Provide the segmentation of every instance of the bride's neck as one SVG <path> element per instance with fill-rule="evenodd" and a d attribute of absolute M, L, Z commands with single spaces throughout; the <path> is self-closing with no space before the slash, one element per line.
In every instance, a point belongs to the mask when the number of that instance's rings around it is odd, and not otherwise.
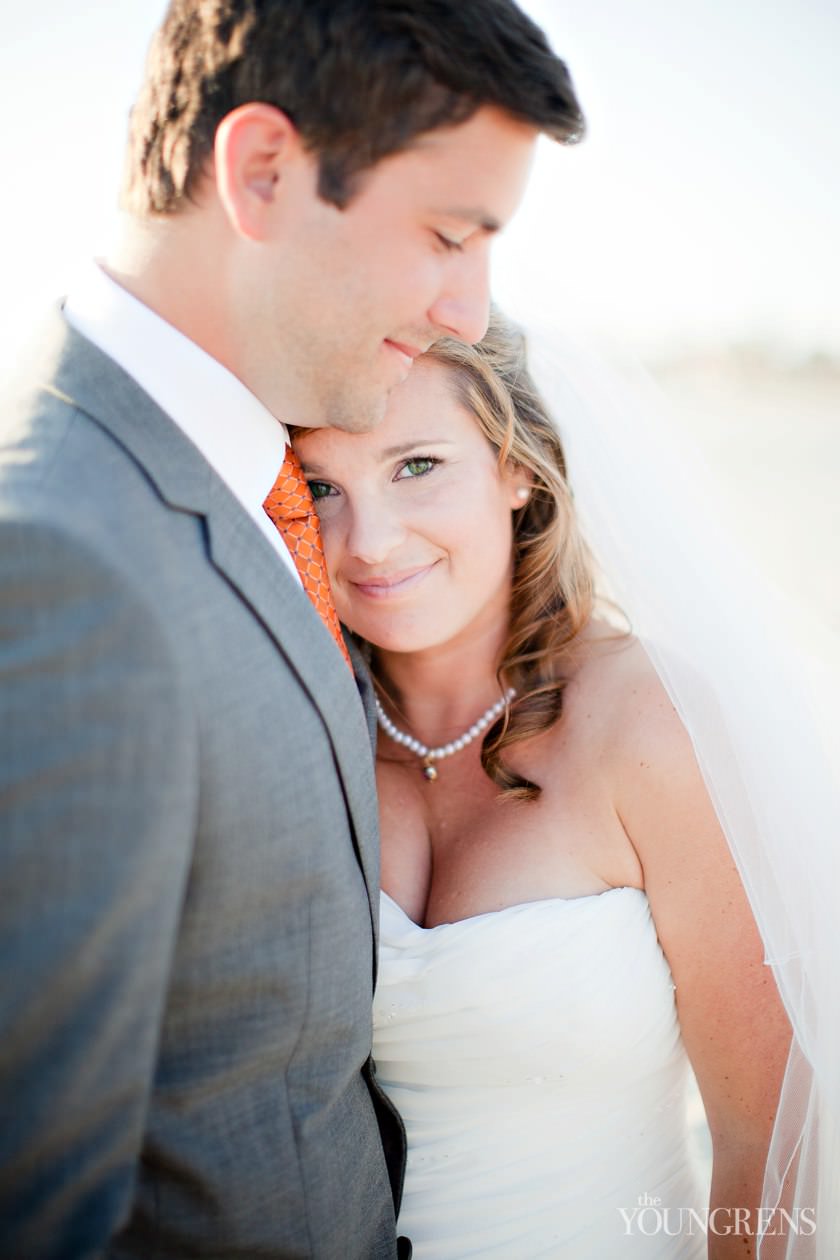
<path fill-rule="evenodd" d="M 499 698 L 500 691 L 496 671 L 502 645 L 497 636 L 480 643 L 474 640 L 468 645 L 448 645 L 414 653 L 398 653 L 373 649 L 372 669 L 391 703 L 386 706 L 393 719 L 420 739 L 436 741 L 453 733 L 460 734 Z"/>

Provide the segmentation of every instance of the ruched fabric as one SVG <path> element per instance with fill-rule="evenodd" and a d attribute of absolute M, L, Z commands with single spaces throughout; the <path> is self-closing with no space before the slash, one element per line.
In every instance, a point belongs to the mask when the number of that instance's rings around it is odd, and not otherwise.
<path fill-rule="evenodd" d="M 702 1220 L 705 1204 L 688 1152 L 686 1117 L 687 1062 L 677 1023 L 672 977 L 660 947 L 644 892 L 620 887 L 595 896 L 532 902 L 427 929 L 415 925 L 386 893 L 382 895 L 380 971 L 374 1014 L 374 1051 L 379 1078 L 404 1118 L 408 1139 L 408 1163 L 399 1230 L 413 1239 L 415 1260 L 459 1260 L 463 1257 L 576 1260 L 684 1260 L 705 1255 L 705 1239 L 691 1208 Z"/>

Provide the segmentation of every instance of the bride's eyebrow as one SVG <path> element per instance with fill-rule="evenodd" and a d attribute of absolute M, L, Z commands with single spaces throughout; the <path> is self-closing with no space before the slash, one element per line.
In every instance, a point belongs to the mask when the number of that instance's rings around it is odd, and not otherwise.
<path fill-rule="evenodd" d="M 385 448 L 380 454 L 379 458 L 382 462 L 411 453 L 416 453 L 423 450 L 427 447 L 453 445 L 453 439 L 441 437 L 433 437 L 426 436 L 414 440 L 410 440 L 391 447 Z M 309 460 L 299 455 L 302 470 L 305 475 L 316 477 L 320 476 L 328 477 L 329 473 L 316 461 Z"/>
<path fill-rule="evenodd" d="M 301 468 L 301 471 L 306 475 L 313 476 L 324 475 L 322 467 L 316 463 L 311 462 L 299 456 Z"/>
<path fill-rule="evenodd" d="M 453 445 L 452 439 L 428 436 L 423 437 L 404 442 L 398 445 L 386 448 L 381 453 L 381 459 L 385 460 L 395 458 L 412 452 L 416 452 L 430 446 Z"/>

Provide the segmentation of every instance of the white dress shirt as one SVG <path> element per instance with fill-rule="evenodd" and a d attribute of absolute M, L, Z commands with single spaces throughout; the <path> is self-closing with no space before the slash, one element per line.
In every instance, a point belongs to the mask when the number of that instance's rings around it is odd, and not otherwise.
<path fill-rule="evenodd" d="M 130 375 L 187 436 L 230 489 L 295 576 L 300 580 L 289 550 L 262 507 L 283 462 L 289 439 L 287 430 L 229 370 L 106 275 L 100 267 L 91 263 L 73 285 L 63 310 L 70 325 L 96 345 Z"/>

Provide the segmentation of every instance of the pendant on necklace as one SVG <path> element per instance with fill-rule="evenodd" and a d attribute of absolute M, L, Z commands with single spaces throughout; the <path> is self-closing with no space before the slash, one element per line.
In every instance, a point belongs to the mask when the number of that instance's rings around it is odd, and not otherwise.
<path fill-rule="evenodd" d="M 429 747 L 406 732 L 399 729 L 385 713 L 378 698 L 375 698 L 375 708 L 378 725 L 394 742 L 408 749 L 421 759 L 422 773 L 425 779 L 430 782 L 436 781 L 440 773 L 433 763 L 437 760 L 454 755 L 470 744 L 494 721 L 501 715 L 516 695 L 516 690 L 511 686 L 464 734 L 450 743 L 434 748 Z"/>

